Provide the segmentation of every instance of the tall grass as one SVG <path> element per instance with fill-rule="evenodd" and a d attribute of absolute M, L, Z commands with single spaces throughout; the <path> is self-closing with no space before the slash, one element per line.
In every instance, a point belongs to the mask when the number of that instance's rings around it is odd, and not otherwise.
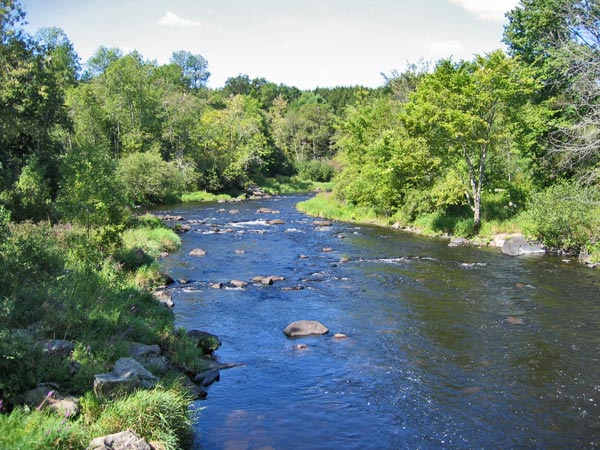
<path fill-rule="evenodd" d="M 123 234 L 123 241 L 125 248 L 132 249 L 141 249 L 146 253 L 152 257 L 158 257 L 161 252 L 172 252 L 179 248 L 181 241 L 180 237 L 176 233 L 169 229 L 165 228 L 156 228 L 143 227 L 126 230 Z"/>

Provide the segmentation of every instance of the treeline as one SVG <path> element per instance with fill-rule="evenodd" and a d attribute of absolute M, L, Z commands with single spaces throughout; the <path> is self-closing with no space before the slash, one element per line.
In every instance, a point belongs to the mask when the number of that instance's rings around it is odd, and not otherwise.
<path fill-rule="evenodd" d="M 207 89 L 208 63 L 201 55 L 175 51 L 169 64 L 160 65 L 135 51 L 124 55 L 120 49 L 102 47 L 82 66 L 69 40 L 59 28 L 45 28 L 32 37 L 22 31 L 23 13 L 15 1 L 3 0 L 0 96 L 4 106 L 0 112 L 0 207 L 15 220 L 47 218 L 101 227 L 119 223 L 130 206 L 175 201 L 183 191 L 238 192 L 269 177 L 297 175 L 319 181 L 329 180 L 337 171 L 335 197 L 349 206 L 365 207 L 407 225 L 424 222 L 441 231 L 476 235 L 485 224 L 517 218 L 527 209 L 530 232 L 556 249 L 595 251 L 597 236 L 599 113 L 599 7 L 593 2 L 570 0 L 523 0 L 509 15 L 503 38 L 509 54 L 499 50 L 467 61 L 442 60 L 431 66 L 424 64 L 387 75 L 379 89 L 356 87 L 320 88 L 309 91 L 242 75 L 229 78 L 222 89 Z"/>
<path fill-rule="evenodd" d="M 170 63 L 163 65 L 147 60 L 136 51 L 124 55 L 120 49 L 101 47 L 83 66 L 64 32 L 57 28 L 44 28 L 32 37 L 22 30 L 24 14 L 16 2 L 4 0 L 0 29 L 2 34 L 0 95 L 3 104 L 0 120 L 0 144 L 3 150 L 0 162 L 0 202 L 16 221 L 45 219 L 80 222 L 92 227 L 120 223 L 128 206 L 158 204 L 176 200 L 181 193 L 200 190 L 238 193 L 249 185 L 276 175 L 290 176 L 299 173 L 316 181 L 328 181 L 335 171 L 326 163 L 334 156 L 333 137 L 336 118 L 359 96 L 375 95 L 376 90 L 342 87 L 301 91 L 296 88 L 242 75 L 229 78 L 222 89 L 208 89 L 206 85 L 210 75 L 207 61 L 200 55 L 184 51 L 173 52 Z"/>
<path fill-rule="evenodd" d="M 595 2 L 568 0 L 523 0 L 508 16 L 509 22 L 503 35 L 509 54 L 500 50 L 465 61 L 441 60 L 431 69 L 417 66 L 387 81 L 392 93 L 382 97 L 362 100 L 348 107 L 344 117 L 337 125 L 335 138 L 342 169 L 336 188 L 337 197 L 350 205 L 365 207 L 404 225 L 418 225 L 442 232 L 466 235 L 477 234 L 483 225 L 500 230 L 510 222 L 555 249 L 570 252 L 588 251 L 599 257 L 600 216 L 598 182 L 600 178 L 600 6 Z"/>

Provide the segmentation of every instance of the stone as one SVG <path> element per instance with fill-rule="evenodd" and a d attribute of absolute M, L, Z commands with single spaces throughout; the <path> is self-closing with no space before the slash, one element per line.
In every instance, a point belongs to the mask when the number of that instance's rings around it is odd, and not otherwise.
<path fill-rule="evenodd" d="M 291 322 L 284 330 L 284 334 L 289 337 L 292 338 L 326 334 L 330 331 L 324 325 L 317 321 L 311 320 L 300 320 L 302 321 Z"/>
<path fill-rule="evenodd" d="M 308 346 L 304 344 L 297 344 L 295 347 L 295 349 L 300 351 L 308 349 Z"/>
<path fill-rule="evenodd" d="M 165 290 L 157 290 L 152 292 L 153 297 L 158 301 L 163 304 L 172 309 L 175 305 L 172 299 L 172 297 L 171 293 Z"/>
<path fill-rule="evenodd" d="M 332 252 L 333 250 L 332 248 L 326 247 L 327 248 L 323 248 L 322 251 L 327 253 L 328 252 Z"/>
<path fill-rule="evenodd" d="M 217 282 L 209 285 L 210 288 L 213 289 L 223 289 L 225 287 L 223 282 Z"/>
<path fill-rule="evenodd" d="M 333 224 L 329 221 L 314 221 L 313 224 L 314 226 L 321 227 L 331 227 L 332 225 Z"/>
<path fill-rule="evenodd" d="M 206 399 L 208 393 L 204 387 L 193 382 L 187 377 L 182 377 L 181 382 L 190 394 L 193 400 L 197 400 Z"/>
<path fill-rule="evenodd" d="M 249 283 L 244 281 L 238 280 L 231 280 L 229 283 L 230 285 L 238 288 L 242 288 L 248 286 Z"/>
<path fill-rule="evenodd" d="M 532 255 L 536 255 L 544 254 L 545 250 L 542 245 L 535 243 L 531 243 L 525 240 L 524 236 L 515 236 L 505 240 L 501 250 L 504 255 L 513 256 Z"/>
<path fill-rule="evenodd" d="M 266 223 L 269 225 L 280 225 L 285 224 L 285 221 L 281 219 L 276 219 L 272 220 L 268 220 Z"/>
<path fill-rule="evenodd" d="M 133 358 L 120 358 L 115 364 L 111 373 L 99 374 L 95 375 L 93 386 L 94 391 L 98 397 L 113 397 L 131 392 L 139 388 L 150 388 L 156 385 L 158 379 L 142 365 Z"/>
<path fill-rule="evenodd" d="M 240 210 L 238 209 L 233 209 L 228 212 L 233 215 L 238 214 L 239 214 Z"/>
<path fill-rule="evenodd" d="M 342 333 L 336 333 L 333 335 L 333 339 L 340 340 L 347 339 L 348 337 L 348 336 Z"/>
<path fill-rule="evenodd" d="M 251 281 L 255 283 L 259 283 L 265 285 L 271 285 L 275 282 L 277 281 L 281 281 L 285 280 L 285 277 L 281 276 L 255 276 L 257 277 L 253 277 Z"/>
<path fill-rule="evenodd" d="M 152 448 L 145 439 L 140 437 L 130 429 L 122 432 L 96 438 L 91 441 L 86 450 L 152 450 Z"/>
<path fill-rule="evenodd" d="M 452 237 L 448 246 L 450 247 L 469 246 L 471 243 L 469 239 L 460 237 Z"/>
<path fill-rule="evenodd" d="M 156 216 L 165 221 L 183 221 L 186 219 L 182 216 L 176 215 L 171 215 L 167 214 L 167 215 L 160 216 Z"/>
<path fill-rule="evenodd" d="M 214 383 L 220 381 L 220 374 L 219 370 L 215 369 L 211 369 L 206 371 L 205 371 L 198 374 L 194 377 L 193 381 L 198 384 L 204 387 L 208 387 Z"/>
<path fill-rule="evenodd" d="M 211 353 L 219 348 L 222 344 L 222 343 L 218 336 L 208 332 L 194 329 L 187 332 L 187 336 L 194 340 L 197 346 L 201 348 L 205 354 Z"/>
<path fill-rule="evenodd" d="M 350 258 L 346 257 L 342 257 L 339 262 L 342 264 L 347 263 L 350 261 Z"/>
<path fill-rule="evenodd" d="M 270 209 L 271 208 L 261 207 L 263 208 L 259 208 L 256 212 L 258 214 L 279 214 L 280 212 L 281 211 Z"/>
<path fill-rule="evenodd" d="M 41 341 L 42 351 L 44 355 L 49 356 L 67 356 L 74 350 L 75 346 L 71 341 L 58 339 L 47 340 Z"/>
<path fill-rule="evenodd" d="M 195 248 L 189 252 L 189 256 L 192 256 L 201 257 L 206 255 L 206 253 L 203 249 L 197 248 Z"/>
<path fill-rule="evenodd" d="M 131 343 L 129 349 L 129 355 L 145 367 L 150 368 L 157 373 L 165 373 L 169 368 L 169 363 L 166 357 L 161 354 L 160 346 L 156 345 L 150 345 L 135 343 Z"/>
<path fill-rule="evenodd" d="M 161 278 L 166 286 L 171 286 L 169 285 L 175 284 L 175 280 L 170 276 L 167 274 L 161 272 L 160 275 Z"/>
<path fill-rule="evenodd" d="M 178 234 L 183 234 L 188 232 L 192 230 L 192 229 L 191 225 L 187 224 L 182 224 L 184 225 L 177 224 L 174 228 L 173 226 L 173 231 Z"/>

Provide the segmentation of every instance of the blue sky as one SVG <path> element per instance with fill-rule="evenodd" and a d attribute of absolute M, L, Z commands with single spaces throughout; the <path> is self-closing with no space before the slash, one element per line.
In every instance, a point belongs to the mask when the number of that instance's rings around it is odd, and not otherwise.
<path fill-rule="evenodd" d="M 306 89 L 322 86 L 351 85 L 380 86 L 383 81 L 381 74 L 404 69 L 406 65 L 420 60 L 433 61 L 443 57 L 470 59 L 474 53 L 485 53 L 503 46 L 501 42 L 503 27 L 506 22 L 504 14 L 518 4 L 517 0 L 175 0 L 20 0 L 27 13 L 28 29 L 32 33 L 43 26 L 58 26 L 66 32 L 84 63 L 99 46 L 118 47 L 125 51 L 137 50 L 146 58 L 165 64 L 173 51 L 185 50 L 201 54 L 208 60 L 211 76 L 209 86 L 220 87 L 228 77 L 242 73 Z"/>

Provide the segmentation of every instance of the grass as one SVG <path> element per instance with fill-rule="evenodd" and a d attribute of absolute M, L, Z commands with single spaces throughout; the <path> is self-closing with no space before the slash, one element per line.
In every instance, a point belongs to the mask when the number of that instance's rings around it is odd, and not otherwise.
<path fill-rule="evenodd" d="M 323 192 L 310 199 L 297 204 L 297 209 L 308 214 L 316 217 L 332 219 L 347 222 L 351 222 L 381 225 L 387 225 L 389 220 L 379 216 L 370 208 L 353 206 L 336 200 L 332 194 L 328 192 Z"/>
<path fill-rule="evenodd" d="M 158 257 L 161 252 L 171 252 L 179 248 L 181 241 L 180 237 L 172 230 L 165 228 L 159 228 L 142 227 L 126 230 L 123 234 L 123 244 L 126 249 L 141 249 L 146 253 L 152 257 Z"/>
<path fill-rule="evenodd" d="M 196 191 L 194 192 L 182 194 L 181 199 L 182 203 L 201 202 L 231 201 L 235 199 L 227 194 L 216 194 L 210 193 L 206 191 Z"/>
<path fill-rule="evenodd" d="M 297 208 L 301 211 L 316 217 L 333 219 L 348 222 L 388 226 L 394 223 L 399 223 L 412 229 L 426 236 L 434 236 L 449 235 L 465 237 L 473 236 L 473 218 L 467 213 L 451 214 L 440 212 L 434 212 L 421 215 L 411 222 L 406 222 L 401 216 L 393 216 L 389 217 L 378 215 L 371 208 L 353 206 L 337 200 L 331 193 L 321 193 L 306 201 L 298 203 Z M 506 219 L 483 220 L 478 237 L 485 241 L 491 241 L 496 234 L 505 233 L 526 233 L 530 226 L 527 214 L 522 213 Z"/>
<path fill-rule="evenodd" d="M 49 223 L 12 225 L 9 235 L 0 244 L 0 270 L 7 281 L 0 286 L 0 374 L 0 448 L 21 449 L 84 449 L 93 437 L 130 428 L 152 441 L 156 449 L 184 448 L 189 430 L 189 398 L 180 383 L 166 383 L 163 378 L 163 386 L 151 391 L 141 391 L 111 403 L 95 399 L 92 390 L 94 374 L 107 372 L 118 358 L 128 355 L 129 342 L 159 345 L 169 349 L 169 355 L 177 364 L 190 369 L 200 369 L 203 352 L 175 330 L 172 313 L 157 302 L 145 287 L 153 284 L 159 268 L 150 255 L 139 256 L 139 247 L 151 253 L 178 248 L 180 238 L 171 231 L 163 228 L 152 218 L 143 218 L 138 223 L 144 223 L 143 228 L 126 230 L 122 239 L 126 244 L 110 251 L 97 249 L 95 242 L 79 239 L 88 233 L 72 226 L 53 226 Z M 81 395 L 84 412 L 80 418 L 69 418 L 19 405 L 19 395 L 42 381 L 59 383 L 61 394 Z M 39 343 L 43 339 L 68 339 L 76 346 L 67 359 L 43 356 Z M 76 362 L 78 369 L 74 373 L 70 361 Z M 82 260 L 76 255 L 88 255 Z"/>

